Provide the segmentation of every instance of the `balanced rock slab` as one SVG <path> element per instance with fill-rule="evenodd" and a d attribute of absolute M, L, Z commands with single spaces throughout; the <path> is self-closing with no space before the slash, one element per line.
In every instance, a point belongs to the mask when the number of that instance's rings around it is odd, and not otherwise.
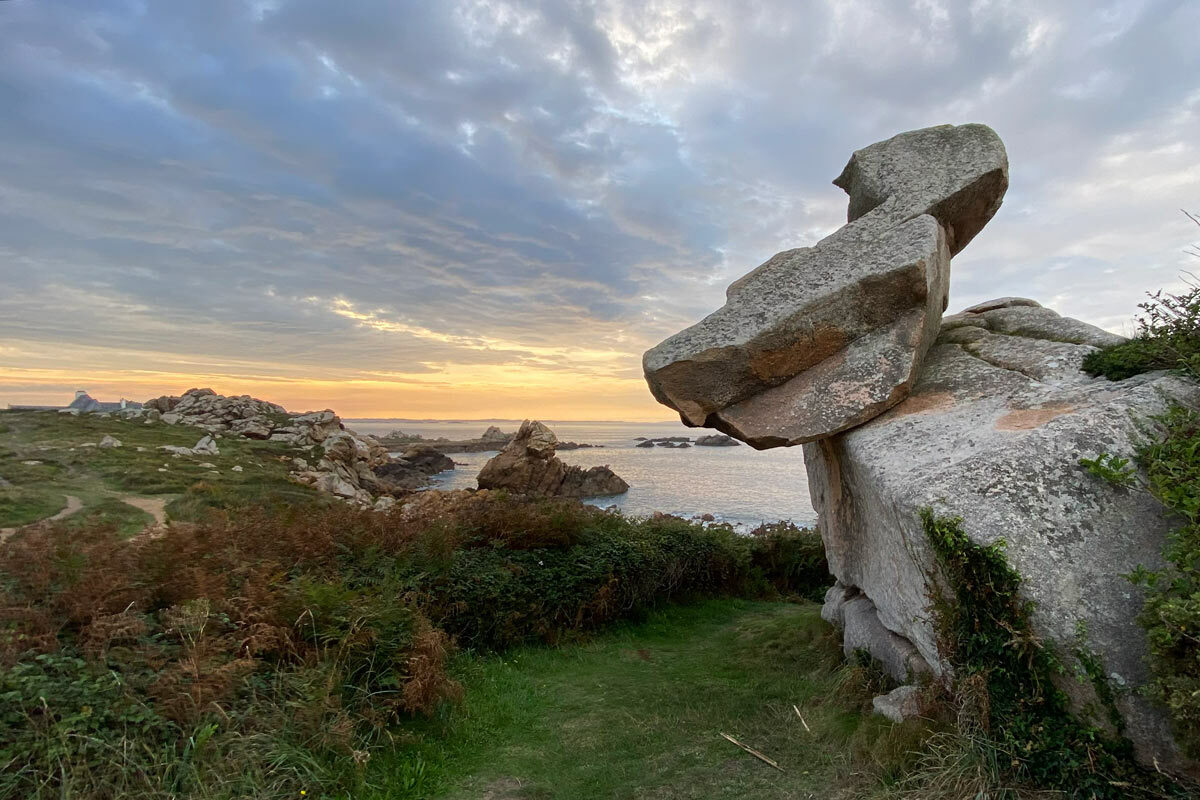
<path fill-rule="evenodd" d="M 998 208 L 1007 184 L 1007 160 L 1001 140 L 985 125 L 940 126 L 904 134 L 857 152 L 836 183 L 850 193 L 849 223 L 813 247 L 783 251 L 730 286 L 724 307 L 644 354 L 643 367 L 651 391 L 659 401 L 679 411 L 685 425 L 714 427 L 759 448 L 799 444 L 828 436 L 867 421 L 904 399 L 920 369 L 921 361 L 934 340 L 947 299 L 951 255 L 967 243 Z"/>
<path fill-rule="evenodd" d="M 961 516 L 964 532 L 979 545 L 1006 540 L 1005 558 L 1022 577 L 1024 596 L 1035 603 L 1033 619 L 1038 634 L 1070 662 L 1080 625 L 1115 689 L 1127 733 L 1146 762 L 1173 763 L 1176 757 L 1164 718 L 1136 690 L 1147 681 L 1145 632 L 1137 622 L 1143 596 L 1125 577 L 1139 564 L 1157 568 L 1167 533 L 1179 524 L 1146 492 L 1115 487 L 1088 474 L 1078 461 L 1105 453 L 1133 460 L 1137 443 L 1154 434 L 1155 418 L 1173 402 L 1200 409 L 1200 385 L 1166 373 L 1151 373 L 1116 382 L 1090 377 L 1079 369 L 1084 355 L 1121 338 L 1021 299 L 1008 298 L 948 317 L 911 394 L 904 402 L 858 428 L 803 446 L 810 491 L 836 586 L 827 595 L 823 616 L 850 629 L 871 628 L 849 611 L 873 610 L 879 626 L 911 644 L 936 675 L 946 670 L 929 617 L 927 575 L 936 573 L 919 514 L 927 506 L 940 516 Z M 1068 677 L 1062 684 L 1081 712 L 1095 702 L 1091 686 Z M 894 667 L 895 640 L 877 634 L 863 645 Z M 918 659 L 908 659 L 892 671 L 902 681 Z"/>

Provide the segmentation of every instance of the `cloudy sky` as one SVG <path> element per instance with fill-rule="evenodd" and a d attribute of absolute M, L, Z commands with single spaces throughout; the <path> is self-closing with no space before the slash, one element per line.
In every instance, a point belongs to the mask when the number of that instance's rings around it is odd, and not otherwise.
<path fill-rule="evenodd" d="M 345 415 L 461 418 L 666 419 L 673 415 L 650 400 L 639 372 L 641 351 L 720 306 L 725 285 L 779 250 L 811 244 L 844 222 L 845 195 L 830 184 L 854 149 L 905 130 L 941 123 L 983 122 L 995 128 L 1009 147 L 1011 186 L 1003 209 L 953 264 L 951 310 L 1000 295 L 1021 295 L 1122 333 L 1146 290 L 1180 286 L 1182 270 L 1200 267 L 1185 251 L 1200 232 L 1178 209 L 1200 210 L 1200 2 L 1061 0 L 649 0 L 340 0 L 9 0 L 0 3 L 0 403 L 60 402 L 79 386 L 101 397 L 144 397 L 198 385 L 264 397 L 297 409 L 333 406 Z"/>

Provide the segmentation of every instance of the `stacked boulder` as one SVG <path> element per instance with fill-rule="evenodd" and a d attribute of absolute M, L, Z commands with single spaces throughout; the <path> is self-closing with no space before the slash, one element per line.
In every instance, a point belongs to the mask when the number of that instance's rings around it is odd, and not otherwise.
<path fill-rule="evenodd" d="M 724 307 L 646 353 L 642 364 L 654 397 L 679 412 L 685 425 L 714 427 L 761 449 L 816 440 L 861 424 L 903 400 L 918 375 L 922 359 L 936 337 L 948 295 L 950 259 L 972 239 L 998 209 L 1008 183 L 1007 156 L 998 135 L 984 125 L 944 126 L 905 133 L 856 152 L 834 183 L 850 194 L 848 224 L 812 247 L 781 252 L 730 286 Z"/>
<path fill-rule="evenodd" d="M 1145 764 L 1181 764 L 1163 715 L 1136 689 L 1147 681 L 1145 634 L 1137 622 L 1142 594 L 1124 577 L 1139 564 L 1157 567 L 1172 520 L 1151 496 L 1097 481 L 1078 462 L 1105 453 L 1131 460 L 1170 402 L 1200 409 L 1200 385 L 1160 372 L 1113 383 L 1081 372 L 1083 356 L 1121 338 L 1021 298 L 1001 298 L 944 318 L 950 257 L 961 250 L 998 209 L 1007 184 L 1007 162 L 1001 141 L 984 125 L 944 126 L 903 134 L 856 152 L 835 183 L 850 194 L 848 224 L 815 246 L 781 253 L 731 286 L 724 308 L 646 353 L 643 364 L 653 396 L 679 411 L 685 423 L 716 428 L 758 448 L 803 444 L 810 492 L 835 582 L 822 614 L 842 629 L 846 654 L 865 648 L 902 682 L 922 672 L 941 677 L 951 671 L 929 618 L 930 583 L 939 574 L 920 519 L 922 510 L 960 518 L 970 540 L 985 546 L 1004 539 L 1008 563 L 1021 575 L 1037 634 L 1065 654 L 1077 653 L 1081 629 L 1113 686 L 1125 732 Z M 1081 715 L 1098 706 L 1092 686 L 1067 678 L 1061 683 Z M 902 704 L 882 700 L 880 705 L 900 716 Z"/>
<path fill-rule="evenodd" d="M 541 422 L 526 420 L 504 450 L 488 461 L 478 475 L 479 489 L 503 489 L 520 494 L 543 496 L 584 497 L 617 495 L 628 491 L 629 485 L 606 466 L 594 466 L 586 470 L 578 466 L 565 464 L 554 454 L 558 441 L 554 433 Z"/>

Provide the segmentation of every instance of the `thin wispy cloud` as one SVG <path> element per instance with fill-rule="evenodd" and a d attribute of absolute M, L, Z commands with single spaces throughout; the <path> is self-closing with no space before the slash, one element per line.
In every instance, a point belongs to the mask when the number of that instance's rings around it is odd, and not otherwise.
<path fill-rule="evenodd" d="M 725 285 L 779 250 L 812 243 L 844 221 L 844 195 L 829 184 L 853 149 L 904 130 L 950 121 L 992 124 L 1009 146 L 1013 182 L 1002 212 L 955 262 L 951 306 L 1017 293 L 1120 332 L 1144 291 L 1178 285 L 1196 229 L 1177 209 L 1200 207 L 1198 5 L 1191 2 L 888 2 L 603 1 L 346 2 L 217 0 L 202 4 L 68 0 L 9 0 L 0 13 L 0 400 L 50 402 L 77 387 L 134 396 L 207 382 L 224 391 L 262 393 L 291 406 L 330 405 L 350 414 L 429 416 L 665 417 L 640 382 L 640 351 L 721 305 Z"/>

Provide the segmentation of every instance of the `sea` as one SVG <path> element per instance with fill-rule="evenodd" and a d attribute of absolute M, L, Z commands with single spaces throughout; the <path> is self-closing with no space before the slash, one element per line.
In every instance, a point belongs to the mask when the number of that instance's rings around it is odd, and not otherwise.
<path fill-rule="evenodd" d="M 686 436 L 692 439 L 714 431 L 687 428 L 679 423 L 544 421 L 560 440 L 603 446 L 558 452 L 564 462 L 586 468 L 606 464 L 631 486 L 627 494 L 584 500 L 604 508 L 615 507 L 628 516 L 646 516 L 659 512 L 690 518 L 708 514 L 745 532 L 765 523 L 787 520 L 803 526 L 815 524 L 816 515 L 811 505 L 801 447 L 758 451 L 744 444 L 734 447 L 638 448 L 639 438 Z M 521 425 L 521 420 L 419 421 L 398 419 L 344 420 L 346 427 L 378 437 L 398 430 L 428 438 L 469 439 L 478 437 L 492 424 L 509 433 Z M 457 468 L 435 475 L 433 488 L 448 489 L 476 488 L 476 474 L 496 452 L 450 453 Z"/>

